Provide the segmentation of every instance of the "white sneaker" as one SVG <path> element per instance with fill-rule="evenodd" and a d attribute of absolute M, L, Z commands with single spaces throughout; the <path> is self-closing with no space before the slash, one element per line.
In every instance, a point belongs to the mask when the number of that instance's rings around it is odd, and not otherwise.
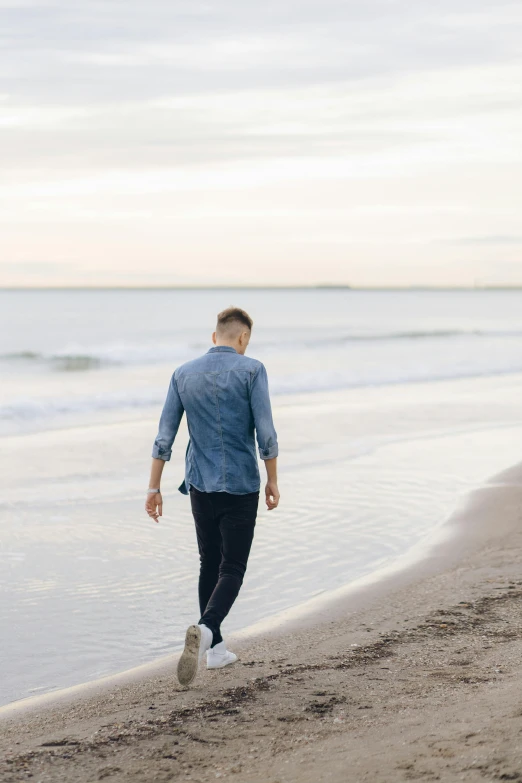
<path fill-rule="evenodd" d="M 223 640 L 212 648 L 207 650 L 207 669 L 222 668 L 237 661 L 237 656 L 233 653 L 227 650 Z"/>
<path fill-rule="evenodd" d="M 184 650 L 178 662 L 177 671 L 178 679 L 181 685 L 187 686 L 195 679 L 199 665 L 206 651 L 209 650 L 213 640 L 213 633 L 207 626 L 203 624 L 192 625 L 187 629 Z"/>

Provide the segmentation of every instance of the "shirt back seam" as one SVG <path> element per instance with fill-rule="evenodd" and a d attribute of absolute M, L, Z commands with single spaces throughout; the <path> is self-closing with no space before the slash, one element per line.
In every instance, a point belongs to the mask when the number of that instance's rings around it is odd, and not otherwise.
<path fill-rule="evenodd" d="M 226 476 L 226 460 L 221 419 L 220 413 L 219 402 L 215 380 L 213 385 L 215 398 L 215 402 L 217 414 L 217 418 L 219 429 L 222 453 L 223 465 L 223 476 L 224 490 L 225 492 L 227 487 Z"/>

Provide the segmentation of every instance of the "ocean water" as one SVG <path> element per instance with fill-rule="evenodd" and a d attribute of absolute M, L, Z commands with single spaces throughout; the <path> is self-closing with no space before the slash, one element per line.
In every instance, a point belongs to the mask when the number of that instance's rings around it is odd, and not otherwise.
<path fill-rule="evenodd" d="M 265 361 L 269 374 L 280 445 L 281 507 L 275 512 L 260 511 L 252 556 L 243 591 L 226 624 L 226 630 L 236 629 L 348 582 L 392 561 L 441 523 L 472 488 L 522 457 L 522 291 L 363 292 L 320 289 L 280 291 L 0 291 L 0 660 L 4 675 L 0 681 L 0 704 L 137 665 L 179 648 L 186 624 L 197 619 L 197 550 L 188 501 L 175 490 L 182 476 L 186 434 L 182 427 L 165 474 L 165 516 L 157 526 L 142 511 L 152 444 L 171 372 L 176 365 L 208 349 L 217 311 L 233 303 L 250 310 L 255 322 L 249 353 Z"/>
<path fill-rule="evenodd" d="M 60 425 L 62 418 L 71 415 L 75 419 L 104 411 L 135 410 L 161 404 L 165 393 L 168 369 L 207 350 L 217 311 L 235 302 L 253 313 L 255 325 L 251 351 L 269 366 L 272 393 L 283 394 L 488 375 L 522 371 L 522 291 L 416 292 L 374 292 L 319 289 L 315 290 L 275 291 L 0 291 L 0 432 L 28 431 Z"/>

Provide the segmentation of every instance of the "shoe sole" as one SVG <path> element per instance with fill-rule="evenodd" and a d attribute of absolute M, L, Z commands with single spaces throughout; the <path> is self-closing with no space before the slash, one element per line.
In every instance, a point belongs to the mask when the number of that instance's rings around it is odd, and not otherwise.
<path fill-rule="evenodd" d="M 178 662 L 177 673 L 179 683 L 183 686 L 190 685 L 194 680 L 198 671 L 199 661 L 199 654 L 201 639 L 201 629 L 196 625 L 190 625 L 186 632 L 185 645 L 183 652 Z"/>
<path fill-rule="evenodd" d="M 235 660 L 231 660 L 217 665 L 213 665 L 209 666 L 208 663 L 206 669 L 217 669 L 232 665 L 237 662 L 237 657 Z"/>

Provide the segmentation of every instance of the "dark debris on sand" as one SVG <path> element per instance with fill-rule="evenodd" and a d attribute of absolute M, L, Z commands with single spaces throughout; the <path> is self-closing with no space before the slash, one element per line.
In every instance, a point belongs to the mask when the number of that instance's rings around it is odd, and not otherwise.
<path fill-rule="evenodd" d="M 164 703 L 146 718 L 142 715 L 100 726 L 89 737 L 59 736 L 46 738 L 28 752 L 18 753 L 14 748 L 0 764 L 0 782 L 16 783 L 28 779 L 69 783 L 84 780 L 116 779 L 123 774 L 120 756 L 135 769 L 134 781 L 148 781 L 141 769 L 157 763 L 170 765 L 168 775 L 157 780 L 175 780 L 198 760 L 201 780 L 213 779 L 210 773 L 217 746 L 225 761 L 230 745 L 230 758 L 241 751 L 241 735 L 246 743 L 255 743 L 248 729 L 255 713 L 271 739 L 271 755 L 283 752 L 293 735 L 287 733 L 307 723 L 309 736 L 336 721 L 335 730 L 346 730 L 355 722 L 377 720 L 375 707 L 385 708 L 385 702 L 402 678 L 412 694 L 422 694 L 432 683 L 450 683 L 452 687 L 476 686 L 499 675 L 500 670 L 485 672 L 466 652 L 471 640 L 480 634 L 480 644 L 486 647 L 522 638 L 522 624 L 506 618 L 501 610 L 511 605 L 522 618 L 522 582 L 513 582 L 503 590 L 432 612 L 415 626 L 381 633 L 381 639 L 342 650 L 326 659 L 288 665 L 265 664 L 270 673 L 250 679 L 243 684 L 221 690 L 219 697 L 169 709 L 168 705 L 183 698 L 183 691 L 164 695 Z M 492 760 L 482 770 L 489 779 L 522 781 L 522 772 L 503 768 Z M 439 656 L 435 662 L 432 644 L 426 646 L 425 641 L 458 640 L 461 646 Z M 367 690 L 355 689 L 352 681 L 342 679 L 351 671 L 368 682 Z M 384 678 L 388 684 L 379 694 L 379 704 L 371 699 L 373 683 Z M 400 657 L 402 670 L 395 674 L 390 667 Z M 411 779 L 412 769 L 403 769 L 404 779 Z M 258 661 L 246 661 L 245 666 L 260 666 Z M 423 664 L 427 671 L 420 675 Z"/>

